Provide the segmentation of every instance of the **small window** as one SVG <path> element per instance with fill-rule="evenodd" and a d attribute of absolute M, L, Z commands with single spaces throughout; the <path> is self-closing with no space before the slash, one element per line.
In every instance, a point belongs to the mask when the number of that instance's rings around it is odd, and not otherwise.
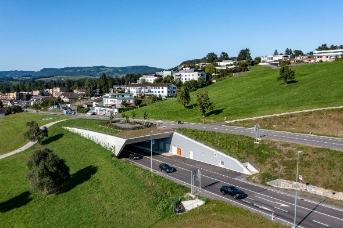
<path fill-rule="evenodd" d="M 217 157 L 217 153 L 215 151 L 214 156 L 215 157 Z"/>

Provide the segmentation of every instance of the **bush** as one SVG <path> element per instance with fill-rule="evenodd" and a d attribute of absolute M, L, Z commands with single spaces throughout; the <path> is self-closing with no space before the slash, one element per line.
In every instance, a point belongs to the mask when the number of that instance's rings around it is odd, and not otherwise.
<path fill-rule="evenodd" d="M 67 182 L 70 178 L 69 167 L 66 165 L 64 160 L 60 158 L 49 149 L 45 147 L 45 149 L 35 151 L 31 154 L 27 163 L 27 166 L 30 171 L 27 176 L 30 182 L 32 190 L 37 190 L 45 194 L 49 194 L 59 192 Z"/>
<path fill-rule="evenodd" d="M 6 108 L 5 115 L 8 115 L 18 113 L 23 111 L 22 107 L 17 105 L 12 105 L 14 106 L 10 106 Z"/>

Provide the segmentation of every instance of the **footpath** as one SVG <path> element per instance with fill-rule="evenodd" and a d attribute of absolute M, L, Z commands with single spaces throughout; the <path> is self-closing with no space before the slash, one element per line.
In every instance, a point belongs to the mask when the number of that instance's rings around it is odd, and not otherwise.
<path fill-rule="evenodd" d="M 317 111 L 333 109 L 342 109 L 343 107 L 343 106 L 338 106 L 334 107 L 321 108 L 305 110 L 290 112 L 282 113 L 278 114 L 274 114 L 262 116 L 253 117 L 240 119 L 235 120 L 225 121 L 225 123 L 232 123 L 241 121 L 250 120 L 260 119 L 265 118 L 279 116 L 288 115 L 292 114 L 308 112 Z"/>
<path fill-rule="evenodd" d="M 29 142 L 20 148 L 14 151 L 1 155 L 0 154 L 0 159 L 2 159 L 13 155 L 21 152 L 26 150 L 27 149 L 31 147 L 38 142 L 36 141 L 33 142 L 31 141 Z M 61 120 L 49 123 L 42 126 L 42 127 L 46 127 L 48 128 L 53 125 L 60 122 L 67 120 L 65 119 L 63 120 Z"/>

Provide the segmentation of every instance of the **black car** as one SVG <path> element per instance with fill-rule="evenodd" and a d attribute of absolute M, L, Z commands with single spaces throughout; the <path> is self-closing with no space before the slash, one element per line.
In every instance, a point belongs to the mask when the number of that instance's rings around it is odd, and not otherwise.
<path fill-rule="evenodd" d="M 139 154 L 135 153 L 130 153 L 129 158 L 129 159 L 136 160 L 140 159 L 143 157 Z"/>
<path fill-rule="evenodd" d="M 168 173 L 170 173 L 174 171 L 176 169 L 172 167 L 165 163 L 163 163 L 159 165 L 160 170 L 162 171 L 162 170 Z"/>
<path fill-rule="evenodd" d="M 237 188 L 234 186 L 222 186 L 220 189 L 221 193 L 225 195 L 226 194 L 232 195 L 235 199 L 242 199 L 248 197 L 248 195 L 241 190 Z"/>

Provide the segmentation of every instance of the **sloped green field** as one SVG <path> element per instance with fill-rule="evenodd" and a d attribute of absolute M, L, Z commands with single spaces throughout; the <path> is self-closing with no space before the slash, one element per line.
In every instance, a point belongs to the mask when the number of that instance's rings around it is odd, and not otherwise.
<path fill-rule="evenodd" d="M 214 122 L 223 121 L 225 116 L 229 120 L 249 117 L 307 109 L 342 105 L 343 71 L 343 62 L 334 62 L 330 63 L 323 63 L 292 66 L 296 73 L 296 82 L 285 85 L 281 82 L 276 80 L 279 70 L 268 67 L 260 66 L 251 67 L 251 72 L 240 76 L 231 77 L 203 89 L 208 90 L 211 101 L 215 104 L 215 108 L 213 112 L 208 112 L 206 119 L 209 122 Z M 145 110 L 148 114 L 148 118 L 154 119 L 179 120 L 193 122 L 202 122 L 202 117 L 200 111 L 192 107 L 195 102 L 195 96 L 192 92 L 192 100 L 188 107 L 185 109 L 179 104 L 175 98 L 160 102 L 157 102 L 152 105 L 136 110 L 137 118 L 142 118 Z"/>
<path fill-rule="evenodd" d="M 54 125 L 49 130 L 49 138 L 44 140 L 43 146 L 36 144 L 33 148 L 10 157 L 0 160 L 0 227 L 148 227 L 227 227 L 227 223 L 239 228 L 248 227 L 283 227 L 271 221 L 236 207 L 216 200 L 209 200 L 206 205 L 180 216 L 172 214 L 171 202 L 190 190 L 189 189 L 123 161 L 112 157 L 112 153 L 89 140 L 63 129 L 62 126 L 76 126 L 81 125 L 85 128 L 91 129 L 96 127 L 98 120 L 85 120 L 74 119 Z M 60 157 L 64 159 L 69 167 L 72 176 L 71 181 L 64 192 L 55 195 L 45 196 L 31 191 L 26 175 L 28 171 L 26 164 L 31 151 L 45 147 L 50 148 Z"/>

